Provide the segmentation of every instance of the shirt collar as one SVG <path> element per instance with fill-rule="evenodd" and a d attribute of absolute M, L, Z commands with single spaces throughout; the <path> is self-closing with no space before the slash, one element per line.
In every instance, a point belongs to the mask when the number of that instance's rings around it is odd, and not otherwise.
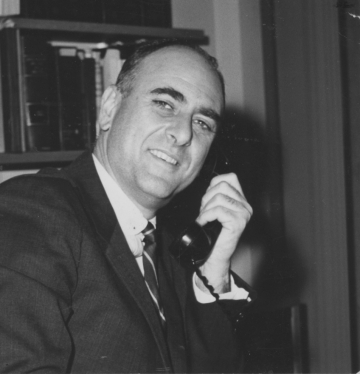
<path fill-rule="evenodd" d="M 143 229 L 147 226 L 148 220 L 143 216 L 141 212 L 110 175 L 99 161 L 93 153 L 94 163 L 100 179 L 117 217 L 119 223 L 122 228 L 134 235 L 140 234 Z M 156 227 L 156 216 L 149 221 Z"/>

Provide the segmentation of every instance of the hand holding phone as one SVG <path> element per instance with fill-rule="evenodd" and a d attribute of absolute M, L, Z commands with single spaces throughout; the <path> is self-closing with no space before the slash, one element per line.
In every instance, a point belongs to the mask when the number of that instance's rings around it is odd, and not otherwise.
<path fill-rule="evenodd" d="M 239 182 L 235 174 L 232 173 L 215 176 L 212 180 L 203 198 L 198 219 L 182 232 L 174 242 L 170 249 L 171 253 L 184 265 L 189 264 L 194 264 L 201 265 L 210 258 L 211 262 L 216 266 L 218 261 L 221 261 L 230 263 L 230 259 L 236 247 L 238 241 L 252 213 L 252 209 L 245 199 Z M 217 248 L 214 248 L 215 242 Z"/>
<path fill-rule="evenodd" d="M 216 293 L 224 293 L 230 291 L 230 284 L 229 273 L 232 255 L 237 247 L 240 238 L 252 214 L 252 209 L 245 197 L 242 188 L 235 173 L 229 173 L 216 176 L 211 180 L 210 185 L 203 197 L 197 222 L 202 226 L 215 220 L 219 221 L 222 226 L 221 232 L 215 244 L 206 260 L 199 268 L 202 274 L 214 289 Z M 198 286 L 205 291 L 206 287 L 203 288 L 201 282 L 197 282 Z"/>
<path fill-rule="evenodd" d="M 221 223 L 222 229 L 215 246 L 211 254 L 217 261 L 226 261 L 230 259 L 245 228 L 252 215 L 252 209 L 245 197 L 242 188 L 235 173 L 216 175 L 212 180 L 202 199 L 200 209 L 199 215 L 196 221 L 202 226 L 217 219 Z"/>

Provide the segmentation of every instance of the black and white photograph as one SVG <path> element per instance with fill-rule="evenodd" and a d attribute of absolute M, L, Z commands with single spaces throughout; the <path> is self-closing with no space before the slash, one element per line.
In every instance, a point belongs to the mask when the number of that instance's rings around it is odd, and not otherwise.
<path fill-rule="evenodd" d="M 247 373 L 251 374 L 298 373 L 360 374 L 360 176 L 360 0 L 0 0 L 0 374 L 113 373 Z"/>

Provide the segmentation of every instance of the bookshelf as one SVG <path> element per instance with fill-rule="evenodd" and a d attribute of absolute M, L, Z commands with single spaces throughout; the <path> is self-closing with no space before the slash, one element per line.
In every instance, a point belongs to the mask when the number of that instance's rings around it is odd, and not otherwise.
<path fill-rule="evenodd" d="M 57 163 L 61 164 L 70 162 L 73 160 L 83 152 L 82 150 L 75 150 L 73 151 L 62 151 L 40 152 L 9 153 L 0 153 L 0 168 L 8 167 L 20 165 L 24 166 L 29 165 L 37 165 Z"/>
<path fill-rule="evenodd" d="M 104 43 L 108 45 L 118 42 L 126 44 L 136 43 L 142 40 L 151 40 L 159 38 L 175 38 L 187 40 L 194 43 L 203 45 L 208 43 L 208 39 L 202 30 L 194 29 L 164 28 L 110 24 L 67 21 L 10 17 L 2 17 L 0 20 L 0 29 L 9 28 L 24 30 L 30 30 L 35 34 L 50 36 L 51 39 L 55 40 L 96 43 Z M 80 149 L 75 151 L 24 152 L 22 153 L 0 153 L 0 170 L 8 170 L 20 168 L 26 169 L 33 167 L 40 167 L 48 165 L 60 166 L 70 162 L 82 152 Z"/>
<path fill-rule="evenodd" d="M 112 38 L 124 40 L 152 39 L 161 38 L 172 38 L 187 39 L 199 44 L 206 44 L 208 39 L 202 30 L 194 29 L 162 28 L 139 26 L 108 24 L 79 22 L 21 18 L 10 17 L 8 18 L 3 18 L 1 22 L 1 27 L 12 27 L 22 29 L 27 29 L 53 32 L 56 36 L 60 34 L 66 36 L 72 40 L 106 42 Z"/>

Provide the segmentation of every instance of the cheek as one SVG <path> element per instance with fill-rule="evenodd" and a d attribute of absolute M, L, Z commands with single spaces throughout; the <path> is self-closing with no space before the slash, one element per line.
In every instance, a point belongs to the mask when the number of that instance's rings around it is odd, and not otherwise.
<path fill-rule="evenodd" d="M 135 135 L 131 132 L 131 128 L 124 123 L 115 123 L 113 128 L 110 131 L 108 140 L 110 149 L 111 152 L 116 153 L 123 153 L 126 148 L 131 148 L 131 144 Z"/>
<path fill-rule="evenodd" d="M 212 142 L 207 140 L 205 141 L 201 141 L 196 144 L 194 144 L 194 150 L 192 154 L 193 168 L 194 170 L 198 170 L 199 171 L 202 167 L 205 161 L 209 151 Z"/>

